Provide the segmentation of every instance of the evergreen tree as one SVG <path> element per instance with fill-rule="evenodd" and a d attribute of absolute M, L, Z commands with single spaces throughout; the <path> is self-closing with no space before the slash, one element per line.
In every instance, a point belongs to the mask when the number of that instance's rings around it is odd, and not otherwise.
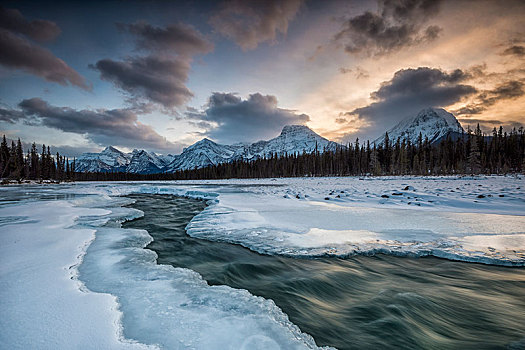
<path fill-rule="evenodd" d="M 17 143 L 16 148 L 15 163 L 14 167 L 18 178 L 24 178 L 26 174 L 25 173 L 24 155 L 22 146 L 20 138 L 19 137 Z"/>
<path fill-rule="evenodd" d="M 2 141 L 0 145 L 0 177 L 4 177 L 4 175 L 8 174 L 8 167 L 10 152 L 5 135 L 3 135 L 3 137 Z"/>
<path fill-rule="evenodd" d="M 8 176 L 13 178 L 17 178 L 19 177 L 16 171 L 16 166 L 17 150 L 14 141 L 11 141 L 11 146 L 9 150 L 9 156 L 7 164 L 7 172 Z"/>
<path fill-rule="evenodd" d="M 470 173 L 475 174 L 479 173 L 481 166 L 481 158 L 477 140 L 476 139 L 472 139 L 470 143 L 470 150 L 468 158 L 469 169 Z"/>
<path fill-rule="evenodd" d="M 37 150 L 37 146 L 34 142 L 31 147 L 30 154 L 30 167 L 29 178 L 31 179 L 35 179 L 40 178 L 41 174 L 40 164 Z"/>

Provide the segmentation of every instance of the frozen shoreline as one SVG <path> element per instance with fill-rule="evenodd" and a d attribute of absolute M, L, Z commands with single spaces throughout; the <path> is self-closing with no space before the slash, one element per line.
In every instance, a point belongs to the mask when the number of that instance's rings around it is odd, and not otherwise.
<path fill-rule="evenodd" d="M 36 202 L 0 208 L 1 216 L 17 217 L 21 212 L 27 212 L 29 220 L 25 222 L 3 223 L 0 248 L 0 306 L 4 315 L 0 319 L 0 347 L 7 349 L 62 349 L 75 348 L 148 349 L 145 345 L 132 343 L 121 336 L 120 312 L 116 298 L 112 295 L 86 292 L 84 286 L 76 277 L 76 268 L 82 261 L 85 249 L 95 239 L 95 230 L 87 228 L 69 229 L 79 216 L 88 214 L 97 216 L 107 214 L 107 210 L 78 208 L 65 201 Z"/>

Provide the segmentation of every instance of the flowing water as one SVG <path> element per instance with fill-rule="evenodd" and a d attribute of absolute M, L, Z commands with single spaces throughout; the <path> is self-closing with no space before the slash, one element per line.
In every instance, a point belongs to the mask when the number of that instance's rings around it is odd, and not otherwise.
<path fill-rule="evenodd" d="M 212 285 L 222 284 L 248 290 L 253 294 L 273 300 L 301 330 L 312 335 L 318 345 L 329 345 L 341 349 L 525 349 L 525 269 L 456 262 L 431 257 L 412 258 L 381 255 L 373 256 L 358 256 L 345 259 L 332 258 L 300 259 L 261 255 L 237 245 L 202 240 L 189 237 L 184 230 L 188 222 L 205 207 L 204 201 L 163 195 L 131 195 L 137 202 L 131 206 L 144 211 L 144 217 L 124 224 L 124 227 L 146 229 L 155 240 L 147 247 L 158 254 L 158 263 L 188 268 L 198 272 Z"/>

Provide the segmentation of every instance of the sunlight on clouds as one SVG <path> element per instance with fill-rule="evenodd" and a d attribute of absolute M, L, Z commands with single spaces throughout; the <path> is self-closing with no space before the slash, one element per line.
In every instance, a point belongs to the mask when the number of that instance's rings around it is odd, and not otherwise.
<path fill-rule="evenodd" d="M 351 134 L 358 136 L 361 129 L 371 126 L 365 124 L 363 120 L 345 117 L 345 113 L 374 102 L 369 93 L 378 90 L 383 82 L 391 80 L 395 72 L 402 69 L 423 67 L 438 68 L 448 72 L 459 68 L 472 76 L 464 83 L 473 86 L 480 92 L 493 89 L 507 80 L 524 80 L 523 59 L 501 55 L 504 50 L 517 33 L 525 31 L 522 14 L 523 6 L 512 2 L 508 7 L 489 2 L 479 2 L 475 12 L 471 2 L 457 3 L 448 2 L 443 4 L 441 13 L 432 20 L 443 28 L 442 36 L 432 42 L 413 47 L 385 56 L 373 58 L 366 56 L 346 56 L 346 63 L 331 57 L 338 54 L 330 51 L 318 52 L 316 59 L 328 62 L 334 66 L 334 74 L 325 78 L 324 82 L 299 99 L 294 107 L 310 116 L 309 126 L 327 137 L 340 139 Z M 498 120 L 504 122 L 524 122 L 525 97 L 514 98 L 510 104 L 499 100 L 478 114 L 460 118 Z M 452 105 L 440 106 L 450 110 L 457 110 L 475 101 L 477 94 Z M 353 70 L 359 67 L 368 73 L 368 77 L 358 79 Z M 335 71 L 337 66 L 344 68 L 345 75 Z M 384 132 L 385 125 L 377 125 L 378 133 Z M 478 66 L 478 73 L 473 69 Z M 494 16 L 495 12 L 501 16 Z"/>

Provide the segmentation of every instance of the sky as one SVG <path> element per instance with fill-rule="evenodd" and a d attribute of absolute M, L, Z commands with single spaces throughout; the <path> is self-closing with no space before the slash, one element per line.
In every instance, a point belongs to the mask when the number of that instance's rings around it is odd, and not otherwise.
<path fill-rule="evenodd" d="M 128 152 L 134 148 L 177 154 L 184 148 L 205 137 L 220 143 L 252 142 L 277 136 L 286 124 L 304 124 L 326 138 L 343 143 L 376 138 L 402 120 L 427 107 L 444 108 L 456 116 L 464 128 L 479 126 L 487 133 L 501 125 L 508 131 L 525 123 L 525 1 L 444 0 L 314 1 L 310 0 L 222 1 L 31 1 L 1 1 L 0 10 L 0 133 L 9 138 L 50 145 L 72 157 L 87 151 L 99 151 L 110 144 Z"/>

